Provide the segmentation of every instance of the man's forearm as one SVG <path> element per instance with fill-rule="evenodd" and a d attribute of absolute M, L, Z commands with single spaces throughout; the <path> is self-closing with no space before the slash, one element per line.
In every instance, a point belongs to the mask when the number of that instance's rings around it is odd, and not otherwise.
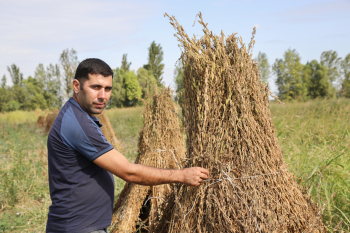
<path fill-rule="evenodd" d="M 176 183 L 183 182 L 184 179 L 182 170 L 168 169 L 161 169 L 142 165 L 138 164 L 131 164 L 131 168 L 130 168 L 126 178 L 126 181 L 142 185 L 148 185 L 150 186 L 171 183 Z"/>
<path fill-rule="evenodd" d="M 128 182 L 136 183 L 142 185 L 147 185 L 151 186 L 169 183 L 178 183 L 180 182 L 190 186 L 197 186 L 205 179 L 209 176 L 209 171 L 203 168 L 197 167 L 188 168 L 180 170 L 172 169 L 161 169 L 147 166 L 139 164 L 135 164 L 128 162 L 126 158 L 116 150 L 110 150 L 93 161 L 99 166 Z"/>

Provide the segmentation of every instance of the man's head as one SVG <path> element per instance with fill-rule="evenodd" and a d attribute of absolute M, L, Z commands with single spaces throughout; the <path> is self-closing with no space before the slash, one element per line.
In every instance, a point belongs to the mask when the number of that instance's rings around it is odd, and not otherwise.
<path fill-rule="evenodd" d="M 112 86 L 113 72 L 109 65 L 99 59 L 91 58 L 83 61 L 78 65 L 73 83 L 73 88 L 74 92 L 73 97 L 82 107 L 86 111 L 91 115 L 100 114 L 106 106 L 110 98 Z"/>

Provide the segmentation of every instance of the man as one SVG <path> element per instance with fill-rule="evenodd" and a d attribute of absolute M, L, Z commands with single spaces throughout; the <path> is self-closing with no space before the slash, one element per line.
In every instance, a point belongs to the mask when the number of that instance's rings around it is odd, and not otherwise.
<path fill-rule="evenodd" d="M 95 115 L 102 112 L 109 100 L 112 88 L 113 71 L 106 63 L 98 59 L 87 59 L 80 63 L 76 71 L 75 78 L 72 83 L 74 92 L 73 97 L 69 99 L 60 111 L 50 131 L 47 144 L 48 148 L 49 183 L 52 202 L 49 211 L 46 232 L 107 232 L 107 227 L 111 224 L 114 194 L 114 182 L 112 173 L 126 181 L 143 185 L 155 185 L 180 182 L 190 186 L 197 186 L 210 175 L 207 169 L 197 167 L 180 170 L 164 169 L 159 169 L 131 163 L 121 154 L 113 148 L 103 135 L 100 129 L 101 125 Z"/>

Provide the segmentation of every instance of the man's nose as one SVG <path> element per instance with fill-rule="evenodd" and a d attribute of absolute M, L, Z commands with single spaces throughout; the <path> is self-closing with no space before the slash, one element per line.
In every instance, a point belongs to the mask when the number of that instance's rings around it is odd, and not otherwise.
<path fill-rule="evenodd" d="M 98 93 L 98 94 L 97 98 L 104 99 L 106 98 L 106 94 L 104 88 L 101 88 Z"/>

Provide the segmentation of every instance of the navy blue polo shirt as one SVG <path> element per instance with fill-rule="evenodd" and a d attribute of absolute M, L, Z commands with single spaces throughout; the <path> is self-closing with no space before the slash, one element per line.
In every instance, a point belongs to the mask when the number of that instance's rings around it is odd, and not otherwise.
<path fill-rule="evenodd" d="M 46 232 L 90 232 L 110 226 L 112 217 L 114 193 L 114 180 L 112 174 L 96 165 L 93 161 L 103 154 L 113 149 L 113 147 L 105 138 L 100 128 L 102 126 L 96 117 L 93 117 L 83 110 L 79 104 L 71 97 L 62 108 L 54 122 L 50 131 L 47 142 L 48 154 L 49 181 L 50 193 L 52 204 L 49 209 Z"/>

